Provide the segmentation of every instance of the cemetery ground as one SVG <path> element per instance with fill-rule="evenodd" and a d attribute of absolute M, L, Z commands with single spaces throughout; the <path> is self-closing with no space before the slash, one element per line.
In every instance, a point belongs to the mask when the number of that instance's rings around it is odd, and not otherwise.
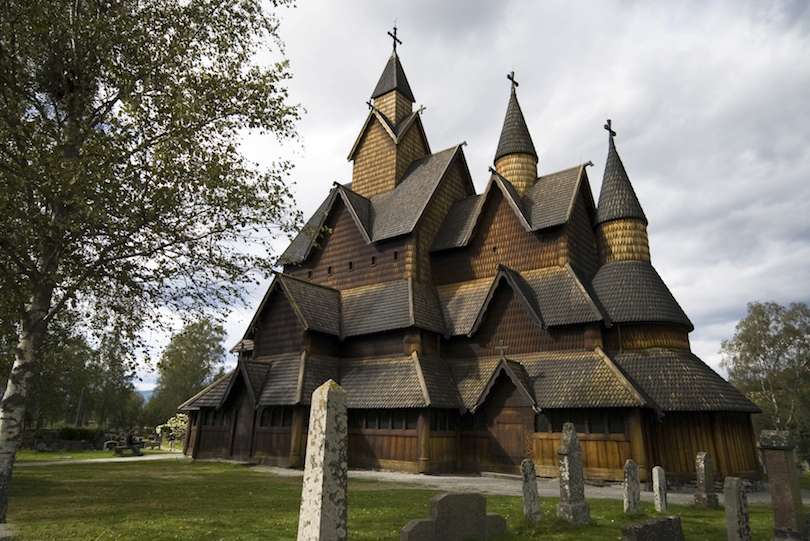
<path fill-rule="evenodd" d="M 279 476 L 261 469 L 226 463 L 179 460 L 160 460 L 48 465 L 15 468 L 9 514 L 20 540 L 82 539 L 86 540 L 137 539 L 162 540 L 295 540 L 301 491 L 301 476 Z M 586 526 L 573 526 L 555 517 L 558 498 L 542 497 L 543 518 L 539 524 L 529 525 L 524 521 L 522 497 L 487 495 L 487 511 L 506 517 L 508 530 L 499 540 L 547 539 L 552 540 L 594 540 L 621 539 L 620 526 L 658 516 L 651 503 L 643 502 L 641 512 L 630 517 L 622 513 L 622 500 L 589 499 L 592 521 Z M 441 492 L 400 483 L 359 479 L 349 479 L 348 532 L 351 541 L 399 540 L 401 528 L 412 519 L 428 517 L 429 498 Z M 724 511 L 703 509 L 688 505 L 670 504 L 668 514 L 681 516 L 686 540 L 727 540 Z M 773 534 L 773 516 L 769 506 L 750 505 L 753 539 L 770 539 Z"/>

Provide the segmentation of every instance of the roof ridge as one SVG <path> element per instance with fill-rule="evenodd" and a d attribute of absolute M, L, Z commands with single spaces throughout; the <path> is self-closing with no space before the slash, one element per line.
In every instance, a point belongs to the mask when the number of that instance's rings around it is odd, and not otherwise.
<path fill-rule="evenodd" d="M 394 90 L 399 91 L 402 95 L 413 103 L 415 100 L 396 51 L 394 51 L 391 55 L 371 96 L 372 100 L 380 97 Z"/>

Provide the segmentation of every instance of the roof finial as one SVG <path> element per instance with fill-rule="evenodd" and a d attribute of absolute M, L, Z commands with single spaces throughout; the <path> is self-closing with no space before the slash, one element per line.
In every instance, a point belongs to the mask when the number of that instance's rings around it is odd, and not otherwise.
<path fill-rule="evenodd" d="M 498 350 L 501 359 L 505 360 L 505 354 L 506 348 L 507 350 L 509 346 L 505 346 L 503 341 L 501 338 L 500 343 L 500 345 L 495 347 L 494 349 Z"/>
<path fill-rule="evenodd" d="M 512 89 L 515 89 L 520 84 L 515 80 L 514 75 L 514 71 L 511 72 L 511 73 L 507 75 L 507 78 L 511 81 L 512 87 Z"/>
<path fill-rule="evenodd" d="M 396 21 L 393 28 L 393 32 L 392 34 L 389 30 L 388 35 L 393 38 L 393 52 L 396 53 L 396 51 L 397 43 L 402 44 L 401 40 L 397 38 L 397 32 Z"/>
<path fill-rule="evenodd" d="M 604 126 L 604 130 L 605 128 L 609 132 L 611 137 L 615 137 L 616 136 L 616 132 L 612 130 L 612 123 L 610 119 L 608 119 L 606 124 Z"/>

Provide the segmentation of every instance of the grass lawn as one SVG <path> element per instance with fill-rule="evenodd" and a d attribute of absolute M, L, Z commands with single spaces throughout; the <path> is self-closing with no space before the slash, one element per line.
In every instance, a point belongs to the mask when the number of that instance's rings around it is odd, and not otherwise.
<path fill-rule="evenodd" d="M 103 458 L 112 458 L 114 455 L 112 450 L 63 451 L 51 452 L 38 452 L 26 449 L 22 449 L 17 452 L 15 462 L 42 462 L 72 460 L 85 460 Z M 165 454 L 169 450 L 146 449 L 142 449 L 143 454 Z M 131 452 L 127 451 L 126 456 L 130 456 Z"/>
<path fill-rule="evenodd" d="M 165 461 L 80 464 L 15 469 L 8 517 L 23 540 L 79 539 L 84 540 L 147 539 L 154 541 L 175 539 L 194 540 L 295 540 L 301 489 L 301 477 L 284 478 L 242 466 L 228 464 L 169 460 Z M 428 499 L 440 492 L 384 482 L 349 480 L 349 539 L 353 541 L 398 540 L 400 529 L 412 519 L 428 517 Z M 487 511 L 498 513 L 507 518 L 508 532 L 499 541 L 534 539 L 553 540 L 621 540 L 620 525 L 658 516 L 650 504 L 644 504 L 641 514 L 628 518 L 621 512 L 621 501 L 590 500 L 592 524 L 573 528 L 555 517 L 557 498 L 542 498 L 544 517 L 539 525 L 526 525 L 522 516 L 522 501 L 520 497 L 487 496 Z M 726 541 L 724 510 L 705 510 L 687 506 L 670 505 L 670 513 L 681 516 L 687 541 Z M 773 520 L 770 508 L 753 506 L 751 510 L 753 539 L 770 539 L 773 534 Z"/>

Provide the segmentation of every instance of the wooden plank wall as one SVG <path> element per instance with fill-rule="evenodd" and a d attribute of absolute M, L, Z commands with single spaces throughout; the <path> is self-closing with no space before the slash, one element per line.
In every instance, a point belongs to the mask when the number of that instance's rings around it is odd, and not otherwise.
<path fill-rule="evenodd" d="M 456 471 L 459 451 L 459 439 L 457 431 L 430 431 L 430 471 L 435 472 Z"/>
<path fill-rule="evenodd" d="M 214 457 L 225 457 L 229 455 L 230 450 L 231 428 L 230 424 L 221 426 L 206 425 L 201 427 L 200 438 L 199 458 Z"/>
<path fill-rule="evenodd" d="M 287 427 L 266 427 L 256 426 L 255 431 L 255 439 L 253 456 L 259 457 L 266 456 L 278 457 L 288 459 L 289 457 L 291 445 L 291 428 Z"/>
<path fill-rule="evenodd" d="M 408 462 L 417 462 L 419 457 L 418 439 L 416 430 L 363 429 L 348 429 L 348 454 L 350 462 L 358 461 L 390 460 Z"/>
<path fill-rule="evenodd" d="M 626 460 L 633 457 L 631 444 L 629 436 L 625 434 L 578 434 L 583 453 L 583 464 L 586 478 L 593 479 L 623 480 L 623 467 Z M 533 454 L 532 458 L 539 475 L 556 477 L 558 473 L 558 458 L 557 454 L 561 433 L 535 433 L 533 437 Z"/>
<path fill-rule="evenodd" d="M 728 475 L 753 478 L 759 477 L 758 462 L 754 448 L 754 436 L 750 425 L 749 414 L 732 412 L 668 412 L 660 423 L 651 424 L 653 464 L 662 466 L 670 477 L 681 479 L 695 479 L 695 457 L 698 452 L 708 452 L 712 457 L 716 478 L 721 479 Z"/>

